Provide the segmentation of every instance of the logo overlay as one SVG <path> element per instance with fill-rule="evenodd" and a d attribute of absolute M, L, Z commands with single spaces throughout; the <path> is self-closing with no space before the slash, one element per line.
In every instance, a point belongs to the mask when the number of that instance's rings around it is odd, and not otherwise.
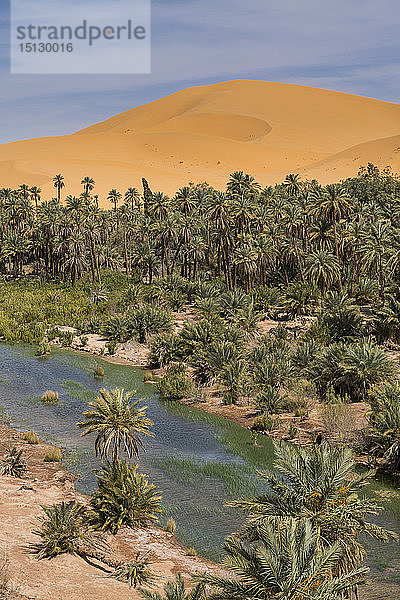
<path fill-rule="evenodd" d="M 101 0 L 24 0 L 11 0 L 11 21 L 10 32 L 11 54 L 11 73 L 20 74 L 130 74 L 151 73 L 151 13 L 150 0 L 120 0 L 113 2 Z"/>

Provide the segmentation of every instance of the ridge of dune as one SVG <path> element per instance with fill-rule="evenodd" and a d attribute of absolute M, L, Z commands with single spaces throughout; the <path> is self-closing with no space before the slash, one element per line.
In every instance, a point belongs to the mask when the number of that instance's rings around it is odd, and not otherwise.
<path fill-rule="evenodd" d="M 186 89 L 122 113 L 67 136 L 40 138 L 0 145 L 0 187 L 14 187 L 24 183 L 41 186 L 44 198 L 55 194 L 51 179 L 57 173 L 64 173 L 66 183 L 65 193 L 81 193 L 80 180 L 88 175 L 96 180 L 96 192 L 102 201 L 112 187 L 123 190 L 130 186 L 140 187 L 141 177 L 146 177 L 153 189 L 161 189 L 170 194 L 190 181 L 197 182 L 205 181 L 219 188 L 223 187 L 232 170 L 244 170 L 256 176 L 262 185 L 274 183 L 290 172 L 299 172 L 306 177 L 317 177 L 323 184 L 356 174 L 361 164 L 372 161 L 380 167 L 390 166 L 394 170 L 400 170 L 398 142 L 393 139 L 400 136 L 400 105 L 343 93 L 289 84 L 243 80 Z"/>

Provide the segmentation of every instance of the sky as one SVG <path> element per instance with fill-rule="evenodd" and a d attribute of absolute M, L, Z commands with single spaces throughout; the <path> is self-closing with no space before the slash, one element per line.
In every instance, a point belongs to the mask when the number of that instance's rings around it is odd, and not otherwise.
<path fill-rule="evenodd" d="M 124 111 L 188 87 L 236 79 L 251 79 L 299 84 L 371 97 L 398 103 L 400 95 L 400 6 L 396 0 L 152 0 L 152 69 L 150 74 L 126 75 L 10 75 L 9 54 L 9 0 L 0 0 L 0 143 L 35 137 L 70 133 Z M 118 10 L 118 0 L 96 0 L 96 5 L 105 7 L 113 16 Z M 64 0 L 70 7 L 79 0 Z"/>

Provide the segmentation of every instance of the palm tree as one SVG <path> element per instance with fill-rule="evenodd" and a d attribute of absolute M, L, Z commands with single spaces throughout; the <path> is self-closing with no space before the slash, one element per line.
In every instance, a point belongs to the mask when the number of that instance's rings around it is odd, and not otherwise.
<path fill-rule="evenodd" d="M 30 188 L 30 189 L 31 198 L 33 198 L 35 204 L 35 208 L 37 212 L 38 205 L 38 201 L 40 200 L 41 189 L 38 187 L 34 186 Z"/>
<path fill-rule="evenodd" d="M 378 514 L 380 507 L 374 501 L 360 497 L 359 492 L 369 481 L 373 473 L 369 472 L 353 476 L 355 465 L 351 450 L 347 448 L 334 448 L 330 450 L 322 446 L 316 446 L 310 450 L 289 444 L 274 442 L 275 453 L 274 472 L 259 473 L 268 486 L 263 495 L 253 498 L 230 502 L 228 506 L 241 508 L 248 516 L 247 523 L 241 533 L 241 538 L 253 540 L 258 539 L 260 526 L 273 523 L 277 517 L 296 519 L 301 522 L 310 520 L 313 527 L 320 532 L 320 548 L 339 547 L 337 573 L 348 573 L 359 565 L 365 556 L 365 551 L 359 540 L 360 536 L 367 535 L 383 541 L 396 540 L 398 535 L 366 520 L 368 516 Z"/>
<path fill-rule="evenodd" d="M 109 390 L 101 389 L 96 399 L 88 404 L 90 408 L 84 412 L 85 421 L 77 424 L 79 428 L 87 428 L 82 435 L 87 435 L 91 433 L 96 433 L 95 448 L 96 454 L 103 458 L 111 459 L 114 463 L 119 461 L 120 452 L 122 448 L 130 457 L 138 456 L 139 447 L 143 448 L 143 444 L 139 436 L 141 434 L 149 436 L 153 435 L 149 428 L 154 424 L 146 415 L 147 406 L 141 406 L 142 400 L 132 402 L 135 392 L 126 392 L 120 388 Z"/>
<path fill-rule="evenodd" d="M 336 184 L 331 184 L 326 186 L 321 195 L 317 194 L 315 199 L 316 211 L 321 217 L 332 223 L 333 227 L 334 237 L 335 254 L 338 260 L 339 258 L 338 240 L 337 229 L 337 223 L 351 210 L 351 200 L 348 196 L 347 191 L 343 188 Z"/>
<path fill-rule="evenodd" d="M 139 592 L 144 600 L 206 600 L 204 586 L 202 583 L 197 584 L 189 591 L 185 589 L 185 583 L 183 577 L 178 573 L 175 580 L 167 582 L 164 586 L 164 594 L 162 595 L 158 592 L 151 592 L 147 590 L 140 589 Z"/>
<path fill-rule="evenodd" d="M 101 473 L 97 475 L 98 483 L 98 488 L 93 494 L 90 501 L 90 512 L 88 516 L 89 523 L 97 529 L 115 534 L 122 528 L 127 527 L 132 529 L 145 527 L 152 523 L 156 522 L 161 511 L 161 496 L 155 485 L 149 483 L 146 475 L 137 472 L 138 464 L 129 465 L 125 462 L 120 463 L 116 462 L 103 468 Z"/>
<path fill-rule="evenodd" d="M 364 230 L 361 235 L 361 245 L 359 251 L 366 268 L 378 274 L 380 289 L 380 294 L 382 299 L 384 298 L 385 286 L 385 275 L 387 265 L 393 251 L 393 240 L 394 242 L 393 230 L 389 221 L 380 221 L 370 226 L 369 229 Z"/>
<path fill-rule="evenodd" d="M 105 541 L 102 536 L 95 532 L 88 525 L 87 508 L 73 501 L 68 503 L 64 502 L 50 506 L 42 506 L 44 514 L 38 517 L 40 527 L 32 532 L 39 537 L 41 541 L 28 545 L 28 551 L 39 559 L 53 559 L 60 555 L 67 554 L 78 556 L 94 567 L 98 568 L 109 576 L 125 582 L 134 587 L 148 584 L 153 582 L 154 576 L 149 567 L 149 562 L 145 555 L 141 557 L 139 552 L 133 562 L 124 562 L 113 559 L 110 555 L 111 548 Z"/>
<path fill-rule="evenodd" d="M 289 196 L 290 197 L 292 198 L 298 196 L 301 189 L 301 178 L 299 174 L 289 174 L 285 177 L 284 184 Z"/>
<path fill-rule="evenodd" d="M 350 345 L 347 349 L 341 363 L 344 373 L 348 385 L 359 390 L 360 401 L 366 400 L 368 391 L 372 386 L 389 379 L 395 374 L 396 370 L 395 364 L 391 361 L 383 350 L 369 342 L 362 342 L 362 343 Z"/>
<path fill-rule="evenodd" d="M 115 188 L 111 190 L 110 190 L 108 194 L 107 198 L 113 205 L 114 212 L 116 212 L 118 203 L 122 196 L 120 192 L 118 192 Z"/>
<path fill-rule="evenodd" d="M 322 250 L 311 253 L 306 260 L 306 269 L 305 274 L 309 279 L 311 283 L 317 285 L 321 292 L 321 296 L 323 300 L 326 290 L 329 289 L 340 276 L 340 267 L 337 258 L 332 254 Z"/>
<path fill-rule="evenodd" d="M 385 383 L 383 386 L 375 388 L 370 394 L 369 398 L 371 405 L 371 413 L 369 417 L 370 429 L 370 444 L 374 454 L 383 458 L 386 466 L 396 472 L 400 471 L 400 387 L 398 383 L 392 384 Z"/>
<path fill-rule="evenodd" d="M 309 520 L 299 521 L 289 518 L 263 523 L 258 529 L 258 541 L 256 545 L 246 544 L 233 535 L 226 540 L 223 547 L 227 555 L 225 563 L 232 573 L 231 577 L 222 575 L 204 574 L 194 578 L 206 585 L 209 591 L 207 595 L 207 600 L 300 600 L 332 600 L 340 597 L 344 593 L 353 591 L 359 583 L 364 581 L 368 568 L 364 567 L 350 570 L 347 574 L 332 576 L 337 567 L 341 554 L 340 544 L 336 542 L 332 546 L 323 548 L 322 535 Z"/>
<path fill-rule="evenodd" d="M 245 282 L 246 293 L 250 292 L 251 286 L 251 278 L 252 274 L 256 271 L 257 267 L 257 255 L 256 251 L 252 248 L 246 247 L 241 247 L 236 250 L 234 256 L 234 264 L 239 270 L 242 274 Z"/>
<path fill-rule="evenodd" d="M 57 174 L 57 175 L 53 177 L 54 187 L 57 188 L 57 196 L 58 202 L 60 202 L 61 196 L 61 190 L 65 185 L 64 180 L 64 176 L 61 174 Z"/>
<path fill-rule="evenodd" d="M 94 189 L 95 183 L 94 179 L 87 176 L 82 179 L 81 184 L 83 185 L 85 194 L 88 195 L 90 191 L 91 191 Z"/>
<path fill-rule="evenodd" d="M 138 190 L 134 187 L 129 187 L 125 193 L 124 197 L 125 201 L 130 203 L 131 205 L 131 210 L 133 211 L 136 204 L 136 206 L 140 206 L 140 194 Z"/>

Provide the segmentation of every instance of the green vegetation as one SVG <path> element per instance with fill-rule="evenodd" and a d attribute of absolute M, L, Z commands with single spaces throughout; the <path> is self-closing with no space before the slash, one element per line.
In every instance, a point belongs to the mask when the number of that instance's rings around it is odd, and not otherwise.
<path fill-rule="evenodd" d="M 204 585 L 200 583 L 196 585 L 189 592 L 185 588 L 185 583 L 181 575 L 179 573 L 175 580 L 169 582 L 164 585 L 164 596 L 157 592 L 152 593 L 152 592 L 145 590 L 139 590 L 140 593 L 144 600 L 204 600 L 205 596 L 204 591 Z"/>
<path fill-rule="evenodd" d="M 295 519 L 277 519 L 276 524 L 264 523 L 258 530 L 258 546 L 254 547 L 247 545 L 236 537 L 227 538 L 223 547 L 227 555 L 226 562 L 229 570 L 239 578 L 206 574 L 195 578 L 208 586 L 210 590 L 209 600 L 253 600 L 279 598 L 314 598 L 320 600 L 332 600 L 339 597 L 344 592 L 354 590 L 357 584 L 363 581 L 368 570 L 365 566 L 352 570 L 345 574 L 332 577 L 340 557 L 340 545 L 336 543 L 328 549 L 319 550 L 321 538 L 318 530 L 314 529 L 309 521 L 300 522 Z"/>
<path fill-rule="evenodd" d="M 149 484 L 146 476 L 137 472 L 138 464 L 131 466 L 124 462 L 116 462 L 109 466 L 103 467 L 103 471 L 98 476 L 98 488 L 92 496 L 90 505 L 91 509 L 90 518 L 91 524 L 103 531 L 109 531 L 115 535 L 121 527 L 139 528 L 156 521 L 161 510 L 161 497 L 154 484 Z"/>
<path fill-rule="evenodd" d="M 105 373 L 104 369 L 100 366 L 96 366 L 96 367 L 94 370 L 94 377 L 98 379 L 102 379 L 104 377 Z"/>
<path fill-rule="evenodd" d="M 153 578 L 147 558 L 137 554 L 135 561 L 129 562 L 123 562 L 112 559 L 110 547 L 99 533 L 94 531 L 87 525 L 86 508 L 75 502 L 63 503 L 47 507 L 42 507 L 44 514 L 38 518 L 40 527 L 32 533 L 40 538 L 39 542 L 33 543 L 29 545 L 30 552 L 39 559 L 51 559 L 63 554 L 70 554 L 78 556 L 109 575 L 134 587 L 152 582 Z M 96 560 L 94 564 L 90 559 Z"/>
<path fill-rule="evenodd" d="M 104 458 L 110 458 L 114 463 L 119 461 L 120 450 L 124 450 L 129 457 L 138 456 L 139 450 L 142 444 L 139 434 L 151 436 L 150 427 L 154 424 L 146 416 L 147 406 L 141 406 L 141 400 L 132 401 L 136 392 L 125 392 L 121 387 L 110 390 L 102 389 L 94 401 L 89 402 L 90 409 L 84 412 L 85 421 L 78 423 L 78 427 L 87 429 L 83 432 L 83 436 L 93 433 L 97 434 L 95 445 L 96 454 Z"/>
<path fill-rule="evenodd" d="M 355 177 L 326 187 L 290 173 L 281 184 L 262 189 L 253 177 L 240 171 L 232 174 L 223 192 L 204 184 L 181 188 L 172 198 L 154 190 L 143 180 L 143 194 L 130 187 L 124 196 L 115 188 L 107 194 L 112 210 L 101 210 L 94 194 L 95 181 L 85 176 L 82 196 L 60 198 L 66 183 L 61 173 L 53 178 L 58 197 L 40 202 L 38 187 L 0 190 L 0 340 L 37 344 L 39 356 L 47 354 L 49 344 L 84 347 L 89 333 L 104 336 L 109 356 L 118 353 L 123 343 L 149 344 L 149 367 L 162 370 L 158 384 L 168 410 L 180 413 L 173 400 L 199 400 L 210 394 L 223 405 L 247 405 L 256 416 L 252 432 L 213 416 L 191 411 L 190 417 L 208 422 L 225 448 L 246 461 L 227 464 L 160 456 L 158 466 L 179 482 L 202 486 L 209 479 L 222 486 L 231 505 L 244 509 L 247 519 L 243 530 L 226 541 L 225 550 L 232 575 L 201 577 L 209 600 L 285 598 L 331 600 L 350 598 L 364 575 L 362 535 L 385 541 L 396 539 L 394 534 L 368 521 L 381 507 L 359 493 L 372 474 L 355 475 L 350 444 L 371 451 L 383 467 L 400 470 L 400 404 L 398 354 L 400 347 L 400 177 L 369 164 Z M 134 527 L 157 520 L 161 498 L 147 477 L 120 460 L 121 452 L 135 458 L 152 425 L 140 400 L 123 390 L 118 380 L 112 390 L 101 390 L 78 425 L 85 435 L 95 433 L 95 451 L 105 462 L 89 510 L 72 504 L 45 509 L 37 552 L 40 559 L 64 552 L 82 554 L 82 538 L 92 547 L 102 539 L 96 528 L 114 533 L 122 526 Z M 298 435 L 301 421 L 316 407 L 335 448 L 323 444 L 308 451 L 289 445 L 276 445 L 275 473 L 257 474 L 256 469 L 271 463 L 271 441 L 257 433 L 283 432 L 292 440 Z M 334 432 L 334 423 L 343 428 L 352 403 L 370 403 L 369 423 L 362 438 L 353 439 L 351 431 Z M 114 565 L 109 574 L 137 586 L 147 581 L 147 562 Z M 190 598 L 179 580 L 165 590 L 168 600 Z M 83 398 L 84 390 L 66 381 L 63 388 Z M 42 401 L 58 402 L 58 394 L 46 392 Z"/>
<path fill-rule="evenodd" d="M 8 475 L 13 477 L 20 478 L 26 473 L 27 467 L 25 460 L 22 458 L 23 452 L 22 450 L 19 450 L 14 446 L 10 451 L 5 453 L 0 465 L 0 473 L 3 475 Z"/>
<path fill-rule="evenodd" d="M 354 475 L 355 464 L 350 450 L 346 448 L 329 450 L 317 445 L 310 451 L 283 442 L 275 444 L 274 472 L 260 473 L 267 486 L 262 496 L 230 502 L 229 506 L 240 508 L 244 511 L 248 518 L 241 535 L 245 539 L 258 539 L 260 528 L 272 523 L 277 518 L 292 518 L 302 521 L 308 521 L 321 533 L 320 546 L 331 548 L 337 546 L 337 564 L 338 574 L 347 573 L 358 566 L 366 555 L 359 537 L 367 535 L 382 541 L 398 540 L 397 534 L 386 530 L 368 521 L 368 516 L 377 514 L 381 507 L 371 500 L 360 497 L 359 493 L 372 477 L 372 472 Z"/>

